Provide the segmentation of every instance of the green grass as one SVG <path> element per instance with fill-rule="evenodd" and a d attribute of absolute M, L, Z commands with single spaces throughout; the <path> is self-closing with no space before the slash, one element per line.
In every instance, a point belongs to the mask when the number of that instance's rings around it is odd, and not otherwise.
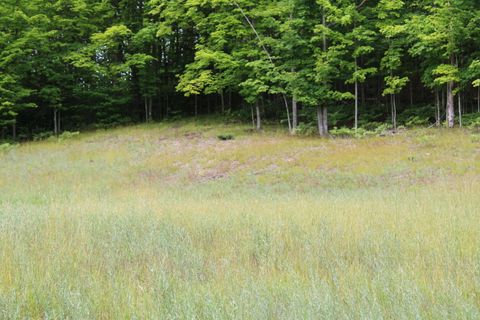
<path fill-rule="evenodd" d="M 288 136 L 272 129 L 260 134 L 248 133 L 248 127 L 188 122 L 134 127 L 84 134 L 67 141 L 50 141 L 30 143 L 0 151 L 0 318 L 7 319 L 393 319 L 480 319 L 480 139 L 468 131 L 417 130 L 394 137 L 326 140 Z M 220 141 L 216 136 L 233 134 L 236 140 Z"/>

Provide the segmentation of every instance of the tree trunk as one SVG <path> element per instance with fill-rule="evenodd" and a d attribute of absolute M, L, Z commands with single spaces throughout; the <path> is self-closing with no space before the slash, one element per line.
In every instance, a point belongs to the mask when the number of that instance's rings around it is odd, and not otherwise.
<path fill-rule="evenodd" d="M 320 104 L 317 108 L 317 120 L 318 132 L 321 137 L 324 137 L 328 135 L 328 110 L 326 106 L 320 106 Z"/>
<path fill-rule="evenodd" d="M 221 113 L 224 114 L 225 112 L 225 102 L 223 90 L 222 90 L 218 93 L 220 94 L 221 102 Z"/>
<path fill-rule="evenodd" d="M 13 140 L 16 140 L 17 136 L 16 121 L 16 119 L 14 123 L 13 121 L 12 128 L 12 134 Z"/>
<path fill-rule="evenodd" d="M 146 97 L 144 97 L 144 101 L 145 115 L 145 122 L 147 123 L 149 122 L 148 113 L 148 98 Z"/>
<path fill-rule="evenodd" d="M 459 91 L 458 96 L 458 107 L 459 119 L 459 123 L 460 129 L 463 125 L 462 120 L 462 112 L 461 95 Z"/>
<path fill-rule="evenodd" d="M 323 137 L 327 135 L 328 133 L 328 111 L 326 106 L 319 106 L 317 109 L 317 117 L 319 129 L 319 134 Z M 327 50 L 327 43 L 326 34 L 324 30 L 322 36 L 323 47 L 323 51 L 326 52 Z M 325 28 L 326 26 L 326 13 L 325 6 L 323 6 L 322 11 L 322 24 Z"/>
<path fill-rule="evenodd" d="M 391 97 L 392 109 L 392 114 L 393 132 L 396 133 L 397 131 L 397 115 L 396 100 L 396 96 L 394 93 Z"/>
<path fill-rule="evenodd" d="M 292 101 L 292 128 L 294 132 L 297 128 L 298 124 L 298 104 L 295 98 L 293 98 Z"/>
<path fill-rule="evenodd" d="M 325 134 L 323 128 L 324 130 L 323 123 L 323 111 L 321 105 L 317 106 L 317 120 L 318 134 L 323 137 Z"/>
<path fill-rule="evenodd" d="M 323 131 L 325 136 L 327 136 L 329 134 L 328 123 L 328 108 L 329 107 L 325 106 L 323 108 Z"/>
<path fill-rule="evenodd" d="M 255 121 L 255 117 L 254 113 L 253 106 L 251 106 L 251 110 L 252 126 L 254 128 L 256 128 Z"/>
<path fill-rule="evenodd" d="M 441 97 L 441 109 L 447 110 L 446 109 L 446 99 L 445 101 L 446 94 L 445 89 L 443 86 L 442 89 L 440 93 Z"/>
<path fill-rule="evenodd" d="M 478 87 L 477 98 L 477 112 L 480 113 L 480 86 Z"/>
<path fill-rule="evenodd" d="M 454 84 L 452 81 L 447 83 L 447 99 L 446 104 L 447 104 L 446 108 L 448 127 L 453 129 L 454 125 L 455 117 L 454 105 L 454 101 L 453 90 Z"/>
<path fill-rule="evenodd" d="M 437 127 L 440 126 L 441 123 L 440 104 L 439 90 L 437 89 L 435 90 L 436 100 L 436 113 L 435 117 L 436 121 L 435 124 Z"/>
<path fill-rule="evenodd" d="M 356 132 L 358 128 L 358 108 L 359 102 L 358 85 L 358 81 L 355 81 L 355 122 L 354 127 Z"/>
<path fill-rule="evenodd" d="M 149 121 L 152 121 L 153 119 L 152 113 L 153 103 L 153 98 L 151 97 L 149 97 L 149 107 L 148 111 L 149 117 Z"/>
<path fill-rule="evenodd" d="M 260 105 L 257 99 L 256 106 L 256 128 L 257 130 L 261 130 L 261 114 Z"/>
<path fill-rule="evenodd" d="M 362 105 L 365 105 L 366 101 L 366 92 L 365 94 L 366 87 L 365 89 L 366 85 L 367 84 L 363 83 L 360 85 L 361 99 Z"/>
<path fill-rule="evenodd" d="M 54 135 L 57 136 L 58 136 L 58 124 L 57 115 L 58 111 L 55 107 L 53 114 L 54 128 Z"/>
<path fill-rule="evenodd" d="M 194 109 L 195 117 L 199 116 L 198 115 L 198 97 L 196 94 L 194 97 L 194 107 L 195 111 Z"/>
<path fill-rule="evenodd" d="M 167 92 L 166 97 L 166 115 L 167 119 L 170 113 L 170 106 L 169 95 Z"/>
<path fill-rule="evenodd" d="M 57 119 L 58 123 L 57 128 L 59 133 L 62 132 L 61 123 L 61 114 L 62 116 L 61 110 L 58 110 L 58 117 L 57 115 L 58 121 Z"/>

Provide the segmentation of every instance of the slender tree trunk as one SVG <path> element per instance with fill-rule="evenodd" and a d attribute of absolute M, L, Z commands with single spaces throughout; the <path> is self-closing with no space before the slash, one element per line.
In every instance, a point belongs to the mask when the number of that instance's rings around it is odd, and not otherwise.
<path fill-rule="evenodd" d="M 358 129 L 358 112 L 359 94 L 359 88 L 358 81 L 359 80 L 355 79 L 355 119 L 354 128 L 356 132 Z M 355 72 L 357 72 L 358 66 L 357 58 L 355 56 Z"/>
<path fill-rule="evenodd" d="M 257 130 L 261 130 L 261 114 L 260 105 L 257 99 L 256 106 L 256 128 Z"/>
<path fill-rule="evenodd" d="M 477 112 L 480 113 L 480 85 L 477 90 Z"/>
<path fill-rule="evenodd" d="M 436 99 L 436 116 L 435 114 L 436 121 L 435 125 L 438 127 L 441 123 L 441 119 L 440 102 L 439 92 L 438 87 L 435 91 Z"/>
<path fill-rule="evenodd" d="M 153 121 L 153 97 L 150 97 L 149 100 L 149 113 L 150 121 Z"/>
<path fill-rule="evenodd" d="M 14 123 L 13 121 L 12 128 L 12 134 L 13 140 L 16 140 L 17 138 L 16 119 Z"/>
<path fill-rule="evenodd" d="M 365 90 L 366 84 L 364 83 L 363 82 L 360 86 L 361 97 L 362 105 L 365 105 L 366 101 L 366 95 Z"/>
<path fill-rule="evenodd" d="M 294 132 L 297 128 L 298 124 L 298 104 L 295 98 L 293 98 L 292 101 L 292 128 Z"/>
<path fill-rule="evenodd" d="M 163 101 L 160 93 L 157 93 L 157 106 L 158 112 L 160 116 L 160 119 L 163 119 L 163 110 L 162 101 Z"/>
<path fill-rule="evenodd" d="M 441 97 L 441 108 L 442 110 L 446 110 L 446 92 L 444 87 L 443 86 L 440 93 Z"/>
<path fill-rule="evenodd" d="M 255 119 L 254 111 L 253 106 L 251 106 L 251 110 L 252 126 L 254 128 L 256 128 Z"/>
<path fill-rule="evenodd" d="M 358 107 L 359 103 L 358 98 L 358 81 L 355 81 L 355 120 L 354 127 L 356 132 L 358 129 L 358 111 L 359 113 Z"/>
<path fill-rule="evenodd" d="M 447 118 L 448 126 L 449 128 L 453 128 L 455 124 L 455 115 L 454 96 L 453 92 L 454 86 L 455 85 L 453 81 L 451 81 L 447 83 Z M 451 65 L 454 66 L 458 66 L 458 59 L 456 62 L 455 56 L 452 55 L 450 58 Z"/>
<path fill-rule="evenodd" d="M 393 94 L 392 96 L 391 94 L 392 112 L 392 116 L 393 130 L 395 134 L 397 131 L 397 116 L 396 99 L 396 94 Z"/>
<path fill-rule="evenodd" d="M 148 111 L 148 98 L 146 97 L 144 97 L 144 101 L 145 115 L 145 122 L 147 123 L 149 122 Z"/>
<path fill-rule="evenodd" d="M 222 89 L 219 93 L 220 94 L 221 104 L 221 113 L 224 114 L 225 114 L 225 104 L 224 93 Z"/>
<path fill-rule="evenodd" d="M 321 137 L 325 136 L 324 129 L 323 123 L 324 125 L 323 116 L 323 111 L 321 105 L 317 106 L 317 122 L 318 132 Z"/>
<path fill-rule="evenodd" d="M 317 120 L 318 132 L 321 137 L 324 137 L 328 135 L 328 108 L 325 106 L 318 105 L 320 106 L 317 106 Z"/>
<path fill-rule="evenodd" d="M 317 108 L 317 123 L 319 135 L 323 137 L 327 135 L 328 133 L 328 112 L 327 107 L 323 105 L 319 105 Z M 322 37 L 323 47 L 323 51 L 326 52 L 327 50 L 327 41 L 325 32 L 324 31 Z M 325 5 L 322 10 L 322 24 L 325 28 L 326 26 L 326 16 Z M 327 86 L 326 82 L 324 85 Z"/>
<path fill-rule="evenodd" d="M 455 119 L 454 102 L 453 88 L 454 84 L 453 82 L 448 82 L 447 87 L 447 94 L 446 109 L 448 126 L 449 128 L 453 128 L 455 123 L 454 124 Z"/>
<path fill-rule="evenodd" d="M 58 136 L 58 122 L 57 117 L 58 111 L 55 107 L 53 114 L 54 128 L 54 135 L 57 136 Z"/>
<path fill-rule="evenodd" d="M 327 136 L 329 134 L 328 123 L 328 108 L 329 107 L 325 106 L 323 108 L 323 131 L 325 136 Z"/>
<path fill-rule="evenodd" d="M 195 117 L 199 116 L 198 115 L 198 96 L 196 95 L 194 95 L 194 107 Z"/>
<path fill-rule="evenodd" d="M 170 106 L 169 95 L 167 92 L 166 97 L 166 117 L 168 117 L 170 113 Z"/>
<path fill-rule="evenodd" d="M 463 127 L 462 118 L 462 110 L 461 95 L 459 91 L 458 96 L 458 107 L 459 121 L 459 125 L 461 129 Z"/>
<path fill-rule="evenodd" d="M 291 135 L 293 131 L 292 128 L 292 124 L 290 116 L 289 105 L 287 98 L 285 94 L 282 94 L 282 96 L 285 106 L 287 115 L 287 119 L 289 132 Z"/>

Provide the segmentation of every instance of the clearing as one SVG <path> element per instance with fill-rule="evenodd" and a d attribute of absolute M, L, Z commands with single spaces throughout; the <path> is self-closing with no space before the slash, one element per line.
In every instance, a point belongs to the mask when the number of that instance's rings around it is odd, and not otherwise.
<path fill-rule="evenodd" d="M 287 319 L 302 318 L 347 319 L 480 318 L 480 136 L 469 131 L 415 130 L 392 137 L 376 137 L 361 139 L 329 139 L 291 137 L 271 129 L 262 134 L 252 133 L 242 126 L 184 122 L 131 127 L 83 134 L 68 140 L 52 140 L 30 143 L 0 151 L 0 317 L 6 319 L 28 318 L 45 319 L 134 319 Z M 235 140 L 219 141 L 218 134 L 234 134 Z"/>

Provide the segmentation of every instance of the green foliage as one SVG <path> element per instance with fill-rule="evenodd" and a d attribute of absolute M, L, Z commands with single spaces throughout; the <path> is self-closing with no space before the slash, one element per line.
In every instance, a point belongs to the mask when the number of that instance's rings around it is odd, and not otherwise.
<path fill-rule="evenodd" d="M 480 27 L 480 2 L 472 0 L 403 1 L 399 0 L 359 1 L 241 0 L 232 1 L 222 0 L 127 0 L 113 1 L 71 0 L 51 1 L 4 0 L 0 8 L 0 133 L 8 139 L 15 137 L 32 138 L 38 132 L 77 130 L 87 127 L 106 127 L 135 122 L 178 118 L 221 111 L 226 117 L 239 111 L 246 122 L 252 119 L 243 111 L 262 101 L 262 120 L 287 125 L 287 112 L 291 116 L 293 99 L 297 104 L 301 122 L 316 126 L 316 107 L 328 108 L 329 127 L 352 127 L 354 123 L 384 122 L 391 119 L 382 95 L 395 95 L 399 113 L 406 111 L 416 113 L 400 119 L 402 123 L 418 124 L 428 118 L 415 106 L 435 104 L 433 92 L 442 93 L 448 83 L 454 94 L 460 94 L 466 107 L 472 105 L 476 87 L 480 87 Z M 354 118 L 352 104 L 354 98 L 360 118 Z M 412 87 L 411 98 L 407 90 L 408 84 Z"/>
<path fill-rule="evenodd" d="M 4 144 L 0 144 L 0 152 L 7 152 L 15 148 L 18 145 L 7 143 L 2 143 Z"/>
<path fill-rule="evenodd" d="M 230 134 L 220 134 L 222 135 L 218 135 L 218 139 L 224 141 L 233 140 L 235 138 L 234 135 Z"/>
<path fill-rule="evenodd" d="M 80 132 L 72 132 L 66 131 L 59 135 L 58 140 L 60 142 L 68 140 L 70 140 L 79 136 L 80 134 Z"/>

